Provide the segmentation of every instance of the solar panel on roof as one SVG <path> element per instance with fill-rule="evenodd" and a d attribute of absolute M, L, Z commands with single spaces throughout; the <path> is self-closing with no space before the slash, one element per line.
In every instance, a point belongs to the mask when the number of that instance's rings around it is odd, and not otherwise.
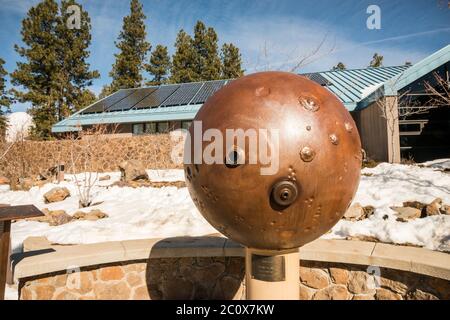
<path fill-rule="evenodd" d="M 156 87 L 153 87 L 149 88 L 143 88 L 137 89 L 131 94 L 125 98 L 116 103 L 106 110 L 106 112 L 123 111 L 124 111 L 128 110 L 132 108 L 146 97 L 152 93 L 157 89 Z"/>
<path fill-rule="evenodd" d="M 218 80 L 220 81 L 215 81 L 205 82 L 201 89 L 199 91 L 195 96 L 192 101 L 191 104 L 198 104 L 203 103 L 211 96 L 222 87 L 225 85 L 226 81 L 224 80 Z"/>
<path fill-rule="evenodd" d="M 306 77 L 322 86 L 327 86 L 331 85 L 331 82 L 329 81 L 320 74 L 318 73 L 309 73 L 305 74 L 302 74 Z"/>
<path fill-rule="evenodd" d="M 189 103 L 199 90 L 201 88 L 202 84 L 203 83 L 184 83 L 186 84 L 182 84 L 180 88 L 165 101 L 162 105 L 163 106 L 168 106 L 185 105 L 189 104 Z"/>
<path fill-rule="evenodd" d="M 181 86 L 179 85 L 166 85 L 168 86 L 163 86 L 159 87 L 152 93 L 145 98 L 134 106 L 133 108 L 136 109 L 141 109 L 158 107 L 159 106 L 170 96 Z"/>
<path fill-rule="evenodd" d="M 100 113 L 105 111 L 105 110 L 113 105 L 118 102 L 122 100 L 133 93 L 135 89 L 131 90 L 120 90 L 104 99 L 99 101 L 93 105 L 82 112 L 82 114 Z"/>

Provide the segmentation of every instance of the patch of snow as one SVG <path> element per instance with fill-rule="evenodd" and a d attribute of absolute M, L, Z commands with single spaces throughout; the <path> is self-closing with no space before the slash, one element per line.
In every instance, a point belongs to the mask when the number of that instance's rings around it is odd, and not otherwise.
<path fill-rule="evenodd" d="M 5 300 L 18 300 L 18 285 L 16 284 L 12 285 L 8 285 L 8 283 L 5 288 Z"/>
<path fill-rule="evenodd" d="M 7 115 L 8 126 L 5 138 L 7 142 L 13 142 L 18 139 L 22 139 L 28 137 L 29 131 L 33 124 L 32 117 L 28 113 L 24 112 L 15 112 Z"/>
<path fill-rule="evenodd" d="M 189 195 L 187 188 L 164 187 L 160 188 L 141 187 L 137 188 L 109 186 L 120 179 L 120 172 L 100 173 L 99 177 L 110 174 L 111 180 L 97 181 L 92 190 L 94 195 L 93 203 L 99 203 L 82 211 L 98 209 L 108 214 L 108 218 L 95 221 L 76 221 L 60 226 L 50 226 L 44 222 L 20 221 L 12 224 L 12 244 L 14 252 L 20 251 L 24 240 L 30 236 L 46 236 L 51 242 L 63 244 L 73 244 L 136 239 L 182 236 L 199 236 L 218 232 L 199 214 Z M 384 242 L 422 246 L 433 250 L 450 251 L 450 215 L 441 215 L 405 222 L 398 222 L 390 206 L 401 206 L 404 201 L 415 200 L 428 203 L 438 197 L 442 198 L 445 204 L 450 204 L 450 175 L 430 167 L 420 167 L 416 165 L 404 165 L 381 163 L 377 167 L 363 169 L 360 184 L 354 200 L 364 206 L 370 205 L 375 207 L 375 213 L 367 219 L 354 222 L 342 220 L 327 234 L 323 238 L 341 239 L 346 237 L 367 236 L 374 237 Z M 0 203 L 8 203 L 12 205 L 33 204 L 41 209 L 64 210 L 71 215 L 79 210 L 73 175 L 66 175 L 67 180 L 58 184 L 46 184 L 42 188 L 34 187 L 28 191 L 18 191 L 0 190 Z M 150 178 L 155 181 L 184 181 L 184 170 L 148 170 Z M 71 196 L 63 201 L 49 204 L 44 203 L 43 194 L 55 186 L 64 186 L 70 190 Z M 85 174 L 79 174 L 78 179 L 84 179 Z"/>
<path fill-rule="evenodd" d="M 431 161 L 421 163 L 421 165 L 428 167 L 440 169 L 446 169 L 450 170 L 450 159 L 440 159 Z"/>
<path fill-rule="evenodd" d="M 382 83 L 378 83 L 364 88 L 361 92 L 361 97 L 362 99 L 365 98 L 371 94 L 383 85 L 383 81 Z"/>
<path fill-rule="evenodd" d="M 158 182 L 166 181 L 169 182 L 180 181 L 184 181 L 185 179 L 183 170 L 147 170 L 147 174 L 148 174 L 151 181 Z"/>

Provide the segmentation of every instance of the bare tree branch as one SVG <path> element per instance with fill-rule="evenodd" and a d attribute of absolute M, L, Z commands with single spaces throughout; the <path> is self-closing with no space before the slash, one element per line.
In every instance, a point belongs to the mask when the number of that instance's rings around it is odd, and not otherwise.
<path fill-rule="evenodd" d="M 432 97 L 430 103 L 435 106 L 438 107 L 444 106 L 449 107 L 450 105 L 450 77 L 448 71 L 447 71 L 444 77 L 440 75 L 436 72 L 433 73 L 435 81 L 436 81 L 436 85 L 433 86 L 430 82 L 425 82 L 425 89 L 427 93 Z"/>
<path fill-rule="evenodd" d="M 97 151 L 99 144 L 103 142 L 108 143 L 104 135 L 108 133 L 114 133 L 117 131 L 118 125 L 111 126 L 103 125 L 96 125 L 89 129 L 82 129 L 78 132 L 74 133 L 69 133 L 66 137 L 70 144 L 69 148 L 70 170 L 73 175 L 77 189 L 77 194 L 79 198 L 79 203 L 80 207 L 87 207 L 91 205 L 94 196 L 91 190 L 98 180 L 98 173 L 94 166 L 95 159 L 98 158 Z"/>

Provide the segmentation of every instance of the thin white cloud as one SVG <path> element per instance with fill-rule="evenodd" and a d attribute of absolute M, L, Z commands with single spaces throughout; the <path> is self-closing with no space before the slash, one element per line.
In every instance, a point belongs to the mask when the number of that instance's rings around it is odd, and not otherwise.
<path fill-rule="evenodd" d="M 40 2 L 39 0 L 0 0 L 0 7 L 2 11 L 7 12 L 18 14 L 22 14 L 25 15 L 31 7 L 36 5 L 36 4 Z"/>
<path fill-rule="evenodd" d="M 401 48 L 396 42 L 411 38 L 432 36 L 439 33 L 449 32 L 450 28 L 446 28 L 388 38 L 374 41 L 360 42 L 355 41 L 341 34 L 330 26 L 305 19 L 295 19 L 288 20 L 281 17 L 274 17 L 266 20 L 256 19 L 248 19 L 244 21 L 235 21 L 229 24 L 230 28 L 222 31 L 221 35 L 228 41 L 232 41 L 240 47 L 243 54 L 247 71 L 252 72 L 268 69 L 283 70 L 288 70 L 301 59 L 313 51 L 326 36 L 325 42 L 319 51 L 301 71 L 305 72 L 327 70 L 340 61 L 344 62 L 349 68 L 359 68 L 367 66 L 373 54 L 377 52 L 384 55 L 384 65 L 396 65 L 403 64 L 407 61 L 416 62 L 430 53 L 410 48 Z M 267 55 L 263 52 L 266 47 Z"/>

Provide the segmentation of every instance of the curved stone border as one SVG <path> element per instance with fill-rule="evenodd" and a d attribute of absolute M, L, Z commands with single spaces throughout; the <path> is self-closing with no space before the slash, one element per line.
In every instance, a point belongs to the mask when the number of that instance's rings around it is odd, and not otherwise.
<path fill-rule="evenodd" d="M 153 258 L 211 257 L 244 257 L 244 247 L 228 239 L 218 236 L 206 236 L 204 237 L 185 237 L 161 239 L 152 239 L 121 241 L 69 246 L 55 246 L 13 255 L 14 278 L 18 279 L 65 270 L 74 266 L 83 267 L 112 263 Z M 300 253 L 301 260 L 329 262 L 377 266 L 412 272 L 446 280 L 450 280 L 450 255 L 445 253 L 433 251 L 427 249 L 359 241 L 335 240 L 327 240 L 319 239 L 301 248 Z"/>

